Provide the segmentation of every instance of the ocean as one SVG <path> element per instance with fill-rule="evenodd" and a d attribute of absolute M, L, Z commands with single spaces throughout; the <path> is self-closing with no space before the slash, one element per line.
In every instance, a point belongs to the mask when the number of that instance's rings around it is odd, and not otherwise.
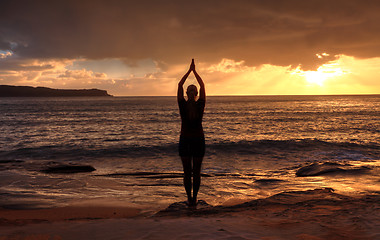
<path fill-rule="evenodd" d="M 186 196 L 182 183 L 182 165 L 177 151 L 180 127 L 180 115 L 175 97 L 93 97 L 89 98 L 0 98 L 0 208 L 35 208 L 61 206 L 77 203 L 105 202 L 119 204 L 143 206 L 153 209 L 158 209 L 175 202 L 184 201 Z M 350 195 L 380 194 L 380 95 L 360 95 L 354 96 L 211 96 L 207 98 L 203 124 L 206 140 L 206 150 L 202 170 L 203 174 L 199 198 L 213 205 L 230 204 L 263 198 L 285 191 L 298 191 L 321 188 L 332 188 L 338 193 Z M 48 173 L 45 169 L 63 165 L 91 165 L 96 171 L 76 173 Z"/>

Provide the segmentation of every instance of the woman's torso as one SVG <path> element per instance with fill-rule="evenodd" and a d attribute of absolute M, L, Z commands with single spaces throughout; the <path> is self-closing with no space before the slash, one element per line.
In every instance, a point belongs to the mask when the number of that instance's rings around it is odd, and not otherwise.
<path fill-rule="evenodd" d="M 202 124 L 203 112 L 204 114 L 205 101 L 201 99 L 199 99 L 196 101 L 187 101 L 183 99 L 183 100 L 178 101 L 181 118 L 182 121 L 181 126 L 181 136 L 188 137 L 203 137 L 204 135 Z"/>

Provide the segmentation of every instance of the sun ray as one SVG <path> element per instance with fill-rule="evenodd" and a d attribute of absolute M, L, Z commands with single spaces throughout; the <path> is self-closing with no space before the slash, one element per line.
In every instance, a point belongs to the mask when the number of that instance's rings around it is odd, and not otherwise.
<path fill-rule="evenodd" d="M 293 70 L 292 74 L 296 74 L 305 78 L 305 79 L 309 84 L 320 85 L 318 86 L 323 86 L 326 81 L 333 78 L 341 76 L 348 73 L 349 71 L 345 69 L 343 69 L 334 62 L 329 63 L 319 66 L 317 70 L 313 71 L 304 71 L 299 67 L 296 68 L 298 69 Z"/>

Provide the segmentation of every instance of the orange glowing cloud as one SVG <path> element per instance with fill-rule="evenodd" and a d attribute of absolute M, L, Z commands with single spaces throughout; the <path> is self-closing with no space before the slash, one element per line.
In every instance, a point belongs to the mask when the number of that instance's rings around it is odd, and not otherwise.
<path fill-rule="evenodd" d="M 267 94 L 271 95 L 294 94 L 375 94 L 380 92 L 380 84 L 378 80 L 378 69 L 380 69 L 380 58 L 360 59 L 340 54 L 336 59 L 322 65 L 317 70 L 303 70 L 299 67 L 285 66 L 279 66 L 268 64 L 264 64 L 260 66 L 248 66 L 243 60 L 235 61 L 231 59 L 221 59 L 219 63 L 211 64 L 195 60 L 198 71 L 206 83 L 207 93 L 211 95 L 258 95 Z M 0 81 L 4 84 L 10 84 L 40 86 L 44 86 L 56 88 L 85 88 L 89 86 L 108 90 L 111 94 L 120 96 L 133 95 L 161 95 L 166 96 L 175 95 L 178 81 L 187 70 L 188 64 L 171 65 L 161 69 L 158 62 L 155 67 L 139 66 L 121 68 L 119 73 L 112 71 L 113 77 L 104 72 L 97 71 L 96 67 L 73 69 L 73 64 L 78 60 L 50 60 L 46 61 L 38 60 L 13 59 L 12 69 L 5 65 L 5 69 L 0 68 Z M 185 87 L 190 84 L 197 84 L 194 76 L 190 75 Z M 93 59 L 88 66 L 94 66 Z M 139 76 L 132 74 L 138 72 Z M 80 62 L 86 62 L 82 58 Z"/>

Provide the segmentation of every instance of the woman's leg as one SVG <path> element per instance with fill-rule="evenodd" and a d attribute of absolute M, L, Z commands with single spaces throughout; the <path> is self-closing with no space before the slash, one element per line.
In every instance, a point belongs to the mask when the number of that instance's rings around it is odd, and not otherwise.
<path fill-rule="evenodd" d="M 191 204 L 193 201 L 191 196 L 192 184 L 191 180 L 192 170 L 191 161 L 191 157 L 183 156 L 181 156 L 182 163 L 183 165 L 184 177 L 183 179 L 184 185 L 188 199 L 188 203 Z"/>
<path fill-rule="evenodd" d="M 193 195 L 192 204 L 195 205 L 196 205 L 197 201 L 197 195 L 200 187 L 201 179 L 201 167 L 203 159 L 203 157 L 194 157 L 193 160 Z"/>

